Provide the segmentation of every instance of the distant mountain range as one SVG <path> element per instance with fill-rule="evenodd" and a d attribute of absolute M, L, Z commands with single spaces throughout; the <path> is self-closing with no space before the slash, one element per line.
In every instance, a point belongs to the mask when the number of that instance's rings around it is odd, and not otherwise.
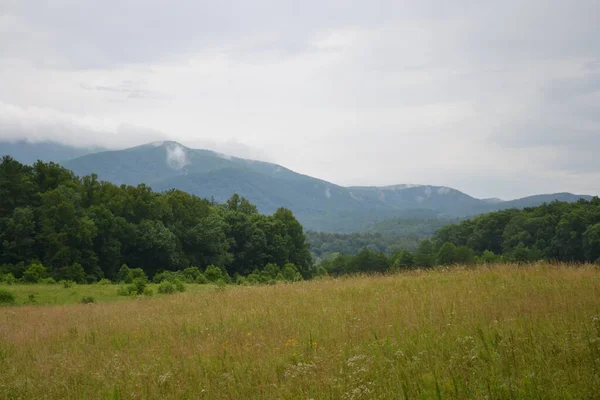
<path fill-rule="evenodd" d="M 144 183 L 159 191 L 175 188 L 203 197 L 223 202 L 236 193 L 247 198 L 258 207 L 261 212 L 270 213 L 281 207 L 290 208 L 307 229 L 328 232 L 348 232 L 361 231 L 376 222 L 392 218 L 417 219 L 433 219 L 437 218 L 454 219 L 507 208 L 523 208 L 557 200 L 572 202 L 582 198 L 591 200 L 591 196 L 563 193 L 538 195 L 510 201 L 498 199 L 477 199 L 452 188 L 426 185 L 399 185 L 380 187 L 345 187 L 297 173 L 276 164 L 233 157 L 207 150 L 191 149 L 172 141 L 156 142 L 124 150 L 106 151 L 99 149 L 82 149 L 49 142 L 33 143 L 22 141 L 14 143 L 0 142 L 0 155 L 9 154 L 21 162 L 30 164 L 38 159 L 58 162 L 80 176 L 96 173 L 100 179 L 114 183 L 135 185 Z"/>

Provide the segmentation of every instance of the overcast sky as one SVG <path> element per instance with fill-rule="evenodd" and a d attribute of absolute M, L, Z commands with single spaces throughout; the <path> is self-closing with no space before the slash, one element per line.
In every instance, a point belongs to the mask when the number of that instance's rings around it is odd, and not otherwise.
<path fill-rule="evenodd" d="M 600 0 L 463 0 L 381 1 L 320 0 L 184 1 L 150 0 L 0 0 L 0 138 L 51 139 L 77 145 L 97 145 L 120 148 L 168 138 L 192 147 L 207 147 L 241 156 L 277 162 L 296 171 L 345 185 L 373 185 L 415 183 L 451 186 L 478 197 L 513 198 L 546 191 L 600 194 Z"/>

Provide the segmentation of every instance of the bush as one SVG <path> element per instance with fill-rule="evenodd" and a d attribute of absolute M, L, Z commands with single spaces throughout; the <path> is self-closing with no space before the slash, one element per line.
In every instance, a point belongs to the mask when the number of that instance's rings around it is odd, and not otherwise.
<path fill-rule="evenodd" d="M 130 286 L 132 287 L 132 294 L 142 295 L 147 286 L 147 280 L 144 276 L 144 278 L 138 277 L 139 278 L 135 278 Z"/>
<path fill-rule="evenodd" d="M 284 280 L 290 282 L 295 282 L 303 280 L 301 275 L 294 264 L 290 263 L 289 263 L 284 266 L 282 273 Z"/>
<path fill-rule="evenodd" d="M 318 277 L 324 277 L 328 276 L 328 273 L 326 269 L 322 265 L 318 265 L 315 269 L 315 276 Z"/>
<path fill-rule="evenodd" d="M 177 292 L 184 292 L 186 289 L 184 283 L 178 280 L 174 281 L 174 282 Z"/>
<path fill-rule="evenodd" d="M 224 279 L 224 275 L 221 269 L 213 265 L 209 265 L 206 269 L 204 273 L 206 279 L 210 282 L 214 283 L 221 279 Z"/>
<path fill-rule="evenodd" d="M 65 288 L 70 288 L 77 284 L 75 282 L 71 280 L 62 280 L 64 281 L 60 281 L 62 284 L 64 289 Z"/>
<path fill-rule="evenodd" d="M 84 283 L 86 275 L 82 265 L 78 263 L 75 263 L 71 265 L 59 268 L 59 275 L 61 279 L 69 281 L 73 281 L 77 283 Z"/>
<path fill-rule="evenodd" d="M 39 284 L 50 284 L 54 285 L 57 283 L 55 279 L 51 277 L 46 277 L 48 278 L 43 278 L 38 281 Z"/>
<path fill-rule="evenodd" d="M 133 294 L 132 292 L 134 289 L 133 285 L 121 285 L 117 290 L 117 295 L 122 296 L 130 296 Z"/>
<path fill-rule="evenodd" d="M 83 304 L 90 304 L 95 303 L 95 301 L 94 297 L 90 296 L 83 296 L 80 302 Z"/>
<path fill-rule="evenodd" d="M 154 295 L 154 291 L 151 288 L 147 287 L 144 290 L 143 295 L 146 296 L 150 297 Z"/>
<path fill-rule="evenodd" d="M 45 277 L 46 273 L 46 268 L 39 263 L 32 263 L 24 272 L 22 277 L 24 282 L 29 283 L 38 283 L 41 279 Z"/>
<path fill-rule="evenodd" d="M 12 292 L 2 289 L 0 289 L 0 304 L 14 304 L 15 302 L 15 296 Z"/>
<path fill-rule="evenodd" d="M 200 273 L 197 277 L 196 279 L 196 283 L 201 284 L 208 284 L 209 282 L 208 280 L 204 274 Z"/>
<path fill-rule="evenodd" d="M 176 274 L 174 272 L 170 271 L 164 271 L 155 275 L 153 279 L 153 282 L 158 284 L 163 282 L 164 281 L 168 280 L 172 280 L 176 278 Z"/>
<path fill-rule="evenodd" d="M 131 269 L 125 264 L 123 264 L 117 274 L 117 282 L 122 282 L 128 284 L 132 283 L 133 279 L 133 274 L 132 276 Z"/>
<path fill-rule="evenodd" d="M 158 292 L 164 294 L 170 294 L 178 292 L 183 292 L 185 291 L 185 287 L 184 283 L 179 280 L 173 280 L 169 281 L 163 281 L 158 288 Z"/>
<path fill-rule="evenodd" d="M 236 274 L 234 278 L 234 280 L 235 284 L 240 285 L 245 285 L 246 283 L 246 279 L 244 276 L 237 274 Z"/>
<path fill-rule="evenodd" d="M 201 273 L 200 269 L 196 267 L 189 267 L 181 271 L 177 274 L 181 276 L 186 283 L 192 283 L 196 282 L 198 278 Z"/>
<path fill-rule="evenodd" d="M 165 294 L 171 294 L 176 292 L 176 288 L 172 281 L 164 281 L 159 285 L 158 289 L 158 293 Z"/>
<path fill-rule="evenodd" d="M 6 273 L 8 274 L 0 275 L 0 282 L 3 282 L 9 284 L 7 285 L 11 285 L 15 283 L 16 281 L 16 279 L 12 273 Z"/>
<path fill-rule="evenodd" d="M 247 284 L 260 284 L 261 282 L 261 277 L 257 270 L 254 271 L 246 277 L 245 282 Z"/>
<path fill-rule="evenodd" d="M 108 279 L 104 278 L 102 279 L 96 284 L 101 285 L 110 285 L 113 283 Z"/>

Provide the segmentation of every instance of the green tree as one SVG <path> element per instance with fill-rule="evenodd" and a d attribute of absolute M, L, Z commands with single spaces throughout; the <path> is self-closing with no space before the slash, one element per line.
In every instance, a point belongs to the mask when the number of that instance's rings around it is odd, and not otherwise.
<path fill-rule="evenodd" d="M 433 244 L 429 239 L 425 239 L 420 242 L 417 249 L 415 253 L 415 265 L 422 267 L 429 267 L 433 265 L 435 260 L 435 252 Z"/>
<path fill-rule="evenodd" d="M 78 283 L 84 283 L 86 275 L 82 265 L 78 263 L 75 263 L 70 265 L 59 268 L 58 273 L 59 279 L 68 281 L 72 281 Z"/>
<path fill-rule="evenodd" d="M 28 283 L 38 283 L 42 278 L 46 277 L 47 269 L 41 264 L 37 263 L 33 263 L 24 271 L 23 276 L 23 280 Z"/>
<path fill-rule="evenodd" d="M 443 265 L 449 265 L 454 263 L 457 261 L 456 254 L 456 246 L 452 243 L 446 241 L 440 248 L 437 254 L 437 258 L 436 259 L 438 264 Z"/>
<path fill-rule="evenodd" d="M 415 264 L 415 259 L 413 255 L 410 251 L 406 250 L 403 250 L 399 255 L 399 256 L 394 263 L 395 268 L 396 267 L 403 268 L 410 268 L 414 266 Z"/>

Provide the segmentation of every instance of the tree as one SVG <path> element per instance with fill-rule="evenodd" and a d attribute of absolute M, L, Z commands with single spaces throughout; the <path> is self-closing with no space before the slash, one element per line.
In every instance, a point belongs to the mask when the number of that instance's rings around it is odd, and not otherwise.
<path fill-rule="evenodd" d="M 452 243 L 446 241 L 440 248 L 437 254 L 437 258 L 436 259 L 438 264 L 443 265 L 448 265 L 452 264 L 456 262 L 456 246 Z"/>
<path fill-rule="evenodd" d="M 41 264 L 37 263 L 33 263 L 24 271 L 23 276 L 23 280 L 28 283 L 36 283 L 46 276 L 47 269 Z"/>
<path fill-rule="evenodd" d="M 433 243 L 429 239 L 425 239 L 420 242 L 417 249 L 415 253 L 415 265 L 422 267 L 431 267 L 434 263 L 434 250 Z"/>
<path fill-rule="evenodd" d="M 73 281 L 77 283 L 84 283 L 86 275 L 82 265 L 78 263 L 75 263 L 70 265 L 59 268 L 58 273 L 60 279 Z"/>
<path fill-rule="evenodd" d="M 461 264 L 470 264 L 474 262 L 475 258 L 475 256 L 473 250 L 467 246 L 462 245 L 464 246 L 459 246 L 455 249 L 454 256 L 455 262 Z"/>
<path fill-rule="evenodd" d="M 414 256 L 411 252 L 407 250 L 403 250 L 399 255 L 394 264 L 395 267 L 404 268 L 410 268 L 414 266 L 415 262 Z"/>
<path fill-rule="evenodd" d="M 584 255 L 586 260 L 592 262 L 596 260 L 600 259 L 600 223 L 596 224 L 588 227 L 583 234 L 583 247 Z"/>
<path fill-rule="evenodd" d="M 301 275 L 294 264 L 290 263 L 289 263 L 284 266 L 282 273 L 283 277 L 286 281 L 291 282 L 295 282 L 303 280 Z"/>

